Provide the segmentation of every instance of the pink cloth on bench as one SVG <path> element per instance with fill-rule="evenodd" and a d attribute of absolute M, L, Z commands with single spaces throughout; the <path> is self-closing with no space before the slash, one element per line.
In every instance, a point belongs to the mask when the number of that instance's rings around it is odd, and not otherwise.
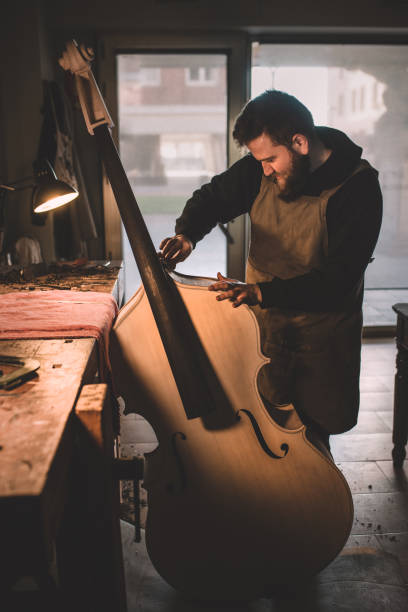
<path fill-rule="evenodd" d="M 118 308 L 115 300 L 109 293 L 86 291 L 88 292 L 57 290 L 49 291 L 25 291 L 9 293 L 0 295 L 0 339 L 61 338 L 73 338 L 92 337 L 98 339 L 101 375 L 105 378 L 106 368 L 110 370 L 108 351 L 110 329 L 118 312 Z"/>

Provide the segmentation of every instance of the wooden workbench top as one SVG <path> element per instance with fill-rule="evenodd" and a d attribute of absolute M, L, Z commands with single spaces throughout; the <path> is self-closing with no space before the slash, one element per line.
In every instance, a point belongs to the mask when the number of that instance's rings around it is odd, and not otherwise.
<path fill-rule="evenodd" d="M 0 294 L 17 291 L 46 290 L 58 289 L 62 291 L 94 291 L 111 293 L 117 301 L 119 306 L 122 306 L 124 292 L 120 261 L 88 261 L 90 262 L 78 263 L 52 264 L 48 265 L 42 264 L 37 264 L 25 267 L 17 266 L 0 266 Z"/>
<path fill-rule="evenodd" d="M 67 431 L 68 423 L 78 395 L 83 384 L 91 381 L 97 364 L 95 348 L 96 341 L 91 338 L 76 339 L 20 340 L 0 340 L 0 354 L 5 355 L 14 355 L 23 358 L 34 358 L 40 362 L 38 373 L 34 378 L 11 390 L 0 389 L 0 498 L 19 496 L 36 496 L 42 493 L 58 450 Z"/>

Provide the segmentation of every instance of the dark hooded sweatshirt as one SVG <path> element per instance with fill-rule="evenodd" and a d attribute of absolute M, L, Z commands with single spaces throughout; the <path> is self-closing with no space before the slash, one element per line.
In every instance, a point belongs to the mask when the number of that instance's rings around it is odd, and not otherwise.
<path fill-rule="evenodd" d="M 327 148 L 332 150 L 330 157 L 310 175 L 303 191 L 303 195 L 319 196 L 322 191 L 337 186 L 350 177 L 329 199 L 326 214 L 328 238 L 328 254 L 324 265 L 301 276 L 285 280 L 276 278 L 269 282 L 259 283 L 262 294 L 262 307 L 275 307 L 308 311 L 356 310 L 361 308 L 364 272 L 370 260 L 378 238 L 382 216 L 382 200 L 377 171 L 369 167 L 349 177 L 360 162 L 362 149 L 356 145 L 342 132 L 327 127 L 316 127 L 317 135 Z M 260 188 L 262 176 L 262 165 L 249 154 L 233 165 L 225 172 L 216 176 L 207 184 L 195 191 L 187 203 L 180 218 L 176 222 L 176 233 L 186 235 L 195 244 L 219 222 L 225 223 L 250 210 Z"/>

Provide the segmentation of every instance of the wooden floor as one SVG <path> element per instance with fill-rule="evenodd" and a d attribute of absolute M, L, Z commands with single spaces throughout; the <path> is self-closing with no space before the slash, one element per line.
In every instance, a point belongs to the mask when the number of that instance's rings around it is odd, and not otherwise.
<path fill-rule="evenodd" d="M 361 392 L 360 412 L 357 426 L 348 432 L 332 438 L 332 448 L 334 459 L 345 475 L 353 495 L 355 510 L 355 518 L 349 545 L 370 546 L 390 552 L 398 557 L 403 570 L 405 580 L 408 585 L 408 462 L 406 461 L 403 470 L 395 471 L 391 459 L 392 441 L 393 397 L 396 351 L 394 339 L 366 339 L 363 344 L 360 388 Z"/>
<path fill-rule="evenodd" d="M 347 479 L 353 495 L 355 510 L 354 526 L 346 547 L 364 550 L 368 547 L 383 552 L 390 552 L 398 558 L 402 571 L 402 583 L 408 584 L 408 461 L 402 471 L 395 473 L 391 460 L 392 436 L 393 395 L 396 351 L 394 339 L 366 339 L 363 343 L 361 385 L 361 408 L 357 426 L 349 432 L 331 438 L 332 452 L 335 460 Z M 132 527 L 124 522 L 122 526 L 128 582 L 129 612 L 150 612 L 154 610 L 170 611 L 187 610 L 205 610 L 209 608 L 182 605 L 150 566 L 142 544 L 138 545 L 132 541 Z M 128 455 L 151 450 L 155 447 L 155 438 L 150 426 L 136 415 L 122 416 L 122 435 L 123 453 Z M 247 607 L 242 609 L 258 611 L 277 609 L 265 604 L 266 607 Z M 233 606 L 210 609 L 214 610 L 241 609 Z M 291 610 L 296 608 L 288 607 L 284 610 Z M 325 610 L 341 608 L 320 608 Z"/>

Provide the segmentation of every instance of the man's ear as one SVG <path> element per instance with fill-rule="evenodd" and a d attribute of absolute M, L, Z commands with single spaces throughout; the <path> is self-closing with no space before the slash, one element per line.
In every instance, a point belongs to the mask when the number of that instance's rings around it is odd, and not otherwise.
<path fill-rule="evenodd" d="M 308 138 L 304 135 L 299 133 L 293 135 L 292 140 L 292 149 L 298 153 L 304 155 L 305 155 L 309 154 L 310 150 L 309 142 Z"/>

